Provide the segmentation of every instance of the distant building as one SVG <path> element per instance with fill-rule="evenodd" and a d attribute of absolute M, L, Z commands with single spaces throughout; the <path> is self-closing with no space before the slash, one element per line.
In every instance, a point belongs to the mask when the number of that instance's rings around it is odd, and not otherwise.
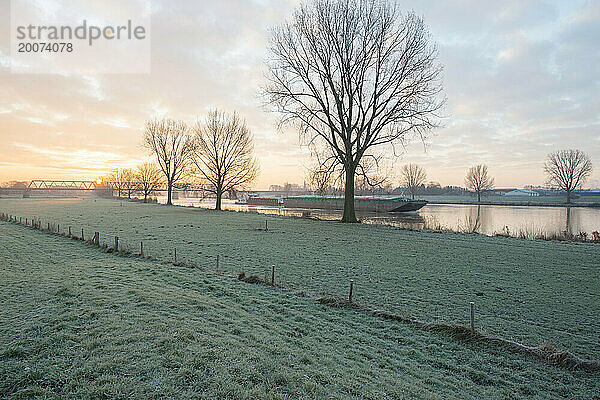
<path fill-rule="evenodd" d="M 504 195 L 507 196 L 520 196 L 531 197 L 535 197 L 539 196 L 539 193 L 535 191 L 531 190 L 517 189 L 514 190 L 505 192 Z"/>
<path fill-rule="evenodd" d="M 513 188 L 505 188 L 503 189 L 493 189 L 493 194 L 496 195 L 504 196 L 505 195 L 509 192 L 515 191 L 519 189 Z"/>
<path fill-rule="evenodd" d="M 575 192 L 579 195 L 583 197 L 600 197 L 600 190 L 582 190 Z"/>

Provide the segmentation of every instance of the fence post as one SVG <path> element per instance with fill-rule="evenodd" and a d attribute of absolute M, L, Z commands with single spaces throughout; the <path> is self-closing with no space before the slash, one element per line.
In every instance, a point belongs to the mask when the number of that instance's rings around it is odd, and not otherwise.
<path fill-rule="evenodd" d="M 353 280 L 350 280 L 350 285 L 348 301 L 351 303 L 352 303 L 353 291 Z"/>
<path fill-rule="evenodd" d="M 69 238 L 71 235 L 72 237 L 71 230 L 71 226 L 69 226 L 68 231 Z"/>
<path fill-rule="evenodd" d="M 60 224 L 57 224 L 57 233 L 60 234 Z"/>
<path fill-rule="evenodd" d="M 474 302 L 470 302 L 470 326 L 472 331 L 475 331 L 474 322 Z"/>
<path fill-rule="evenodd" d="M 144 256 L 143 241 L 140 241 L 140 255 L 143 256 Z"/>
<path fill-rule="evenodd" d="M 119 249 L 119 240 L 118 236 L 115 236 L 115 251 L 118 251 Z"/>
<path fill-rule="evenodd" d="M 174 248 L 174 262 L 177 263 L 177 250 L 178 249 Z"/>
<path fill-rule="evenodd" d="M 274 281 L 275 273 L 275 265 L 272 265 L 271 281 L 271 285 L 274 286 L 274 285 L 275 279 Z"/>
<path fill-rule="evenodd" d="M 84 241 L 84 230 L 82 227 L 81 232 L 81 240 Z"/>
<path fill-rule="evenodd" d="M 47 227 L 48 225 L 48 231 L 50 231 L 50 224 L 49 221 Z"/>
<path fill-rule="evenodd" d="M 26 226 L 28 226 L 28 219 L 26 216 Z"/>
<path fill-rule="evenodd" d="M 268 231 L 268 220 L 265 220 L 265 231 Z"/>
<path fill-rule="evenodd" d="M 220 260 L 220 256 L 221 255 L 217 254 L 216 263 L 216 271 L 220 270 L 219 269 Z"/>
<path fill-rule="evenodd" d="M 95 244 L 99 246 L 99 232 L 95 232 L 94 235 L 93 241 Z"/>

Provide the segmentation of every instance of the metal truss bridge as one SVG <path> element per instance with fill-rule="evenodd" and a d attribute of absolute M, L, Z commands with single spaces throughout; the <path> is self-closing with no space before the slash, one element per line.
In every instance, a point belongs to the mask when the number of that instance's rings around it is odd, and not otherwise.
<path fill-rule="evenodd" d="M 105 190 L 136 191 L 140 190 L 143 186 L 141 182 L 103 182 L 99 183 L 95 181 L 78 181 L 56 180 L 31 180 L 27 186 L 19 187 L 0 187 L 0 190 L 24 192 L 33 191 L 78 191 Z M 205 191 L 205 186 L 191 183 L 178 183 L 173 185 L 173 190 L 182 191 Z M 154 192 L 167 192 L 167 184 L 162 184 L 155 187 Z"/>

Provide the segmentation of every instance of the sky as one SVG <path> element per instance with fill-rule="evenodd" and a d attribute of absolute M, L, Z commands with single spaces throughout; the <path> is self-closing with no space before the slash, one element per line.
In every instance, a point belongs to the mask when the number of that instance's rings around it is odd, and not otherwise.
<path fill-rule="evenodd" d="M 141 144 L 145 120 L 155 117 L 166 117 L 195 122 L 213 108 L 238 112 L 245 118 L 255 138 L 255 150 L 262 172 L 254 187 L 260 189 L 285 182 L 302 183 L 309 160 L 293 128 L 278 129 L 278 115 L 264 109 L 258 90 L 264 82 L 266 50 L 270 28 L 288 19 L 299 0 L 153 0 L 151 27 L 151 72 L 139 74 L 11 74 L 9 0 L 0 0 L 0 181 L 43 179 L 94 179 L 117 167 L 134 167 L 150 157 Z M 429 180 L 445 185 L 463 185 L 465 172 L 472 164 L 487 163 L 498 187 L 519 187 L 544 184 L 543 162 L 548 152 L 575 147 L 588 153 L 596 167 L 587 186 L 600 187 L 600 43 L 600 1 L 543 1 L 409 0 L 397 2 L 401 8 L 422 16 L 439 48 L 439 61 L 444 67 L 443 82 L 447 99 L 443 123 L 425 142 L 411 142 L 393 163 L 392 183 L 399 183 L 398 171 L 404 163 L 413 162 L 425 166 Z"/>

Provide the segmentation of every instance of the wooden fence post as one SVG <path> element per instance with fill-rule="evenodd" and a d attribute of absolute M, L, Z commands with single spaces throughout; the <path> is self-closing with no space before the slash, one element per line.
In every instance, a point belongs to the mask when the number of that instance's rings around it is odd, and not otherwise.
<path fill-rule="evenodd" d="M 274 285 L 275 279 L 274 281 L 275 273 L 275 265 L 272 265 L 271 281 L 271 285 L 274 286 Z"/>
<path fill-rule="evenodd" d="M 177 263 L 177 250 L 178 249 L 174 248 L 174 262 Z"/>
<path fill-rule="evenodd" d="M 353 291 L 353 280 L 350 280 L 350 285 L 348 301 L 351 303 L 352 303 Z"/>
<path fill-rule="evenodd" d="M 69 226 L 68 231 L 69 238 L 71 236 L 72 236 L 71 230 L 71 226 Z"/>
<path fill-rule="evenodd" d="M 119 249 L 119 240 L 118 236 L 115 236 L 115 242 L 114 247 L 115 251 L 118 251 Z"/>
<path fill-rule="evenodd" d="M 81 232 L 81 239 L 82 241 L 86 240 L 84 238 L 84 230 L 82 227 Z"/>
<path fill-rule="evenodd" d="M 475 331 L 474 322 L 474 302 L 470 302 L 470 326 L 472 331 Z"/>
<path fill-rule="evenodd" d="M 143 256 L 144 256 L 143 241 L 140 241 L 140 255 Z"/>

